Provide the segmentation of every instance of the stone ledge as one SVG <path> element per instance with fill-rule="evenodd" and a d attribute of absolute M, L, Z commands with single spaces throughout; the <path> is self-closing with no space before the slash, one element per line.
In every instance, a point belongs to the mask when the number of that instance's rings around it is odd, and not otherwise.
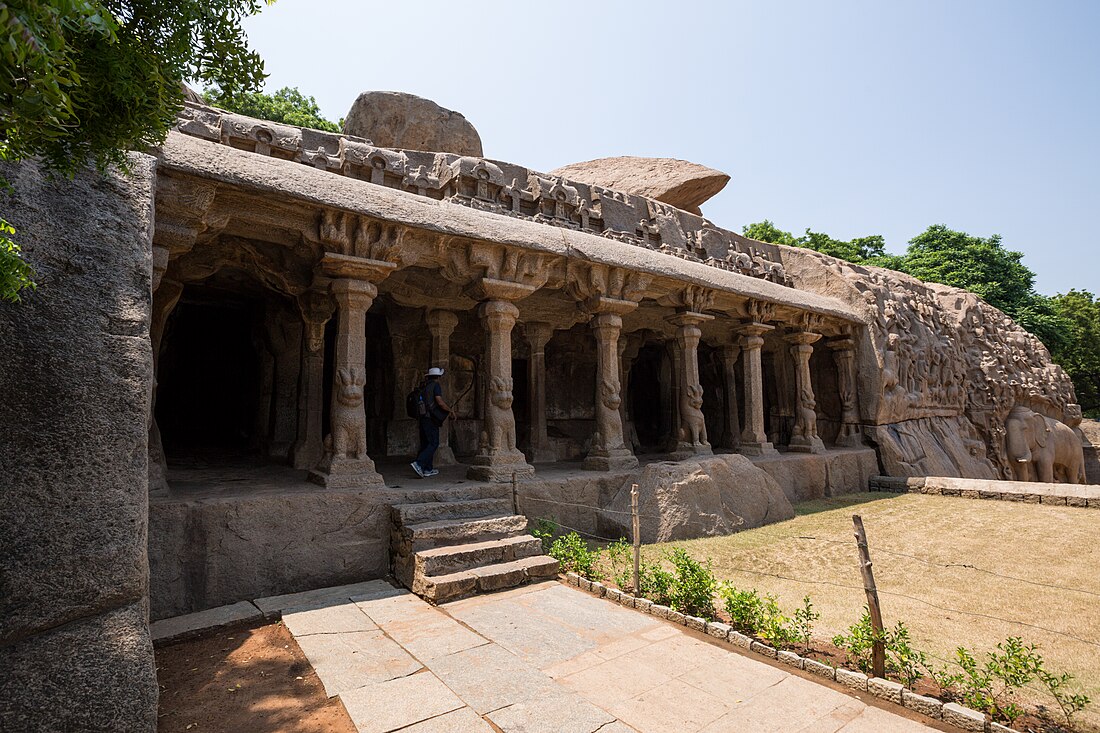
<path fill-rule="evenodd" d="M 872 677 L 867 682 L 867 689 L 872 695 L 895 703 L 901 705 L 903 704 L 903 692 L 905 688 L 902 684 L 888 680 L 876 677 Z"/>
<path fill-rule="evenodd" d="M 984 733 L 986 726 L 986 719 L 984 714 L 954 703 L 944 703 L 942 713 L 942 718 L 944 722 L 957 726 L 963 730 L 978 733 Z"/>
<path fill-rule="evenodd" d="M 994 500 L 1085 508 L 1100 508 L 1100 485 L 1047 483 L 944 477 L 917 477 L 905 478 L 882 476 L 873 476 L 868 483 L 870 492 L 917 493 L 975 499 Z"/>
<path fill-rule="evenodd" d="M 786 665 L 799 669 L 804 669 L 805 660 L 799 655 L 793 652 L 782 650 L 778 650 L 778 661 Z"/>
<path fill-rule="evenodd" d="M 942 714 L 943 702 L 936 698 L 919 695 L 904 688 L 902 692 L 902 703 L 904 707 L 911 709 L 933 719 L 942 719 Z"/>
<path fill-rule="evenodd" d="M 810 659 L 803 659 L 803 669 L 812 674 L 831 680 L 835 680 L 836 673 L 836 669 L 830 665 L 822 663 L 818 661 Z"/>
<path fill-rule="evenodd" d="M 835 677 L 836 681 L 849 688 L 859 691 L 867 691 L 868 687 L 868 678 L 865 674 L 843 668 L 836 668 L 835 673 Z"/>
<path fill-rule="evenodd" d="M 180 616 L 154 621 L 150 626 L 153 643 L 157 646 L 196 636 L 211 630 L 246 624 L 263 619 L 264 615 L 256 605 L 248 601 L 242 601 L 237 603 Z"/>

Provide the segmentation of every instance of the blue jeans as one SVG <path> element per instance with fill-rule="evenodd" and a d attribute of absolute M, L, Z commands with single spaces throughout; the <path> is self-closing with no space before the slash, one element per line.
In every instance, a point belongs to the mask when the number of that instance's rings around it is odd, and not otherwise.
<path fill-rule="evenodd" d="M 434 455 L 439 445 L 439 428 L 432 421 L 430 417 L 424 416 L 419 418 L 419 433 L 421 449 L 416 459 L 417 464 L 425 471 L 432 471 Z"/>

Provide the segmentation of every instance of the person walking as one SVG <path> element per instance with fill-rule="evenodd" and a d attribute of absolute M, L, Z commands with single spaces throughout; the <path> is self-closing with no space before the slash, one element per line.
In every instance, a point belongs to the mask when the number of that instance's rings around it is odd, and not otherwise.
<path fill-rule="evenodd" d="M 439 445 L 439 431 L 452 411 L 443 398 L 440 380 L 444 373 L 444 368 L 432 367 L 425 375 L 425 381 L 420 390 L 418 415 L 420 451 L 416 459 L 410 465 L 421 478 L 434 476 L 439 473 L 433 466 L 434 455 Z"/>

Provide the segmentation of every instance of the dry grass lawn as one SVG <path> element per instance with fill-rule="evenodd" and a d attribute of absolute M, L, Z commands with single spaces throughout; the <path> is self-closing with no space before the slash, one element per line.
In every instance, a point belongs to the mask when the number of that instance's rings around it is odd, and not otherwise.
<path fill-rule="evenodd" d="M 808 593 L 821 616 L 814 635 L 827 640 L 857 620 L 864 601 L 850 516 L 859 513 L 865 523 L 886 625 L 905 620 L 919 649 L 943 659 L 951 659 L 958 644 L 980 653 L 1012 635 L 1039 645 L 1050 670 L 1071 672 L 1094 703 L 1075 720 L 1080 728 L 1100 731 L 1100 512 L 1086 509 L 920 495 L 862 494 L 799 504 L 796 519 L 724 537 L 677 542 L 697 558 L 712 558 L 715 575 L 736 585 L 776 594 L 784 608 L 792 610 Z M 652 554 L 672 544 L 648 546 L 645 553 Z"/>

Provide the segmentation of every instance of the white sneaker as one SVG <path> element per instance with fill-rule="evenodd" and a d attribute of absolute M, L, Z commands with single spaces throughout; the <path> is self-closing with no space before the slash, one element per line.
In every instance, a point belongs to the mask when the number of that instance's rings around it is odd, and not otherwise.
<path fill-rule="evenodd" d="M 418 474 L 419 477 L 424 478 L 426 474 L 416 461 L 413 461 L 410 465 L 414 471 Z"/>
<path fill-rule="evenodd" d="M 431 477 L 437 475 L 438 475 L 439 471 L 435 469 L 433 469 L 423 473 L 424 477 Z"/>

